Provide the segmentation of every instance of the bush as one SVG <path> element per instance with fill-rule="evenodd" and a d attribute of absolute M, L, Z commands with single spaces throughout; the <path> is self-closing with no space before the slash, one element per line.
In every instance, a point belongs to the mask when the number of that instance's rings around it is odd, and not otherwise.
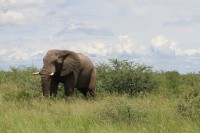
<path fill-rule="evenodd" d="M 193 119 L 197 119 L 195 118 L 200 117 L 200 94 L 199 90 L 194 90 L 192 91 L 181 98 L 179 103 L 178 106 L 178 113 L 182 115 L 182 116 L 186 116 L 191 118 Z"/>
<path fill-rule="evenodd" d="M 101 63 L 97 64 L 97 88 L 99 88 L 110 93 L 127 94 L 131 96 L 142 93 L 151 92 L 157 88 L 157 83 L 154 77 L 151 67 L 143 65 L 141 65 L 125 60 L 120 61 L 116 59 L 109 59 L 109 64 Z"/>
<path fill-rule="evenodd" d="M 40 78 L 36 77 L 38 76 L 33 76 L 32 73 L 36 71 L 36 68 L 32 67 L 28 67 L 23 66 L 19 67 L 12 67 L 11 66 L 10 71 L 0 71 L 0 72 L 2 75 L 0 79 L 1 91 L 5 91 L 3 98 L 6 100 L 11 100 L 26 99 L 30 99 L 32 98 L 41 96 L 42 92 L 41 91 Z"/>
<path fill-rule="evenodd" d="M 165 72 L 166 80 L 166 87 L 171 94 L 179 94 L 180 92 L 180 87 L 181 75 L 176 71 L 167 71 L 169 72 Z"/>
<path fill-rule="evenodd" d="M 200 74 L 190 73 L 183 75 L 182 78 L 182 84 L 184 84 L 191 87 L 198 88 L 200 87 Z"/>

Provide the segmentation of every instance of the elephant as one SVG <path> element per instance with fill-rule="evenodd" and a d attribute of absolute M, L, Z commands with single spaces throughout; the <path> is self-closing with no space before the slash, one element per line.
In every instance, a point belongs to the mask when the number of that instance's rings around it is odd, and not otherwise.
<path fill-rule="evenodd" d="M 64 50 L 52 49 L 54 50 L 49 50 L 46 55 L 43 59 L 43 65 L 42 69 L 38 72 L 32 73 L 35 75 L 40 75 L 41 79 L 41 83 L 43 95 L 45 97 L 56 97 L 58 85 L 59 83 L 63 83 L 64 85 L 64 96 L 68 97 L 73 95 L 74 91 L 75 87 L 76 88 L 87 98 L 88 91 L 92 98 L 96 98 L 96 71 L 94 66 L 92 62 L 88 57 L 83 54 L 74 52 L 69 50 Z"/>

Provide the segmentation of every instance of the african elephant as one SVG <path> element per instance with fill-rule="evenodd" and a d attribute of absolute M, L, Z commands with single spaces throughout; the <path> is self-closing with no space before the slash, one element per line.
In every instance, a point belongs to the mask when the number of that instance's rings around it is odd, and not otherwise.
<path fill-rule="evenodd" d="M 50 92 L 50 97 L 56 97 L 58 85 L 59 83 L 63 83 L 64 85 L 64 90 L 65 96 L 72 96 L 74 92 L 74 88 L 77 88 L 86 98 L 87 96 L 88 91 L 93 98 L 96 96 L 96 73 L 95 68 L 92 62 L 89 58 L 84 55 L 80 53 L 76 53 L 72 51 L 66 50 L 49 50 L 46 55 L 43 59 L 43 67 L 40 71 L 32 74 L 39 74 L 41 77 L 41 84 L 42 88 L 43 96 L 48 97 L 49 95 L 49 90 Z"/>

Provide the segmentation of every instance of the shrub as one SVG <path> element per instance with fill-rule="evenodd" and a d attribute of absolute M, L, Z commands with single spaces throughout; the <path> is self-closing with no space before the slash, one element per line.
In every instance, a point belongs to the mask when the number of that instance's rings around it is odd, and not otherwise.
<path fill-rule="evenodd" d="M 182 84 L 192 87 L 194 87 L 197 88 L 195 87 L 199 88 L 200 86 L 200 74 L 190 73 L 183 75 L 182 78 Z"/>
<path fill-rule="evenodd" d="M 120 61 L 116 59 L 109 59 L 109 64 L 101 63 L 97 64 L 97 78 L 98 84 L 97 88 L 101 88 L 101 89 L 111 93 L 115 92 L 119 94 L 128 94 L 131 96 L 141 93 L 151 92 L 157 88 L 157 83 L 153 75 L 152 69 L 150 66 L 142 65 L 141 65 L 125 60 Z"/>
<path fill-rule="evenodd" d="M 195 118 L 200 117 L 200 94 L 199 90 L 194 90 L 189 93 L 183 96 L 180 100 L 178 106 L 178 113 L 182 115 L 182 116 L 186 116 L 191 118 L 193 119 L 197 119 Z"/>
<path fill-rule="evenodd" d="M 179 94 L 180 90 L 180 84 L 181 78 L 180 74 L 176 71 L 167 71 L 169 72 L 165 72 L 166 80 L 166 87 L 171 94 Z"/>
<path fill-rule="evenodd" d="M 0 85 L 3 85 L 2 90 L 2 91 L 6 91 L 3 97 L 6 100 L 11 100 L 24 99 L 28 99 L 36 97 L 38 97 L 42 94 L 41 91 L 40 78 L 36 77 L 38 76 L 33 76 L 32 73 L 36 71 L 36 68 L 32 67 L 28 67 L 23 66 L 19 67 L 12 67 L 11 66 L 10 71 L 1 71 L 2 76 L 0 79 Z"/>

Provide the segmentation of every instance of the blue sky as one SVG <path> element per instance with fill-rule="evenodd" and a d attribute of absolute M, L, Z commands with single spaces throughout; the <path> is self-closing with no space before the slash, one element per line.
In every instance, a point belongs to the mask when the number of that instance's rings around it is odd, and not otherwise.
<path fill-rule="evenodd" d="M 48 50 L 53 49 L 67 49 L 86 54 L 95 62 L 99 62 L 105 61 L 109 58 L 128 59 L 135 62 L 148 65 L 153 66 L 155 70 L 177 70 L 182 73 L 195 72 L 200 71 L 200 41 L 199 37 L 200 33 L 200 0 L 150 0 L 152 1 L 141 0 L 67 0 L 0 0 L 0 69 L 7 69 L 11 66 L 28 65 L 33 65 L 38 67 L 42 67 L 42 59 Z"/>

